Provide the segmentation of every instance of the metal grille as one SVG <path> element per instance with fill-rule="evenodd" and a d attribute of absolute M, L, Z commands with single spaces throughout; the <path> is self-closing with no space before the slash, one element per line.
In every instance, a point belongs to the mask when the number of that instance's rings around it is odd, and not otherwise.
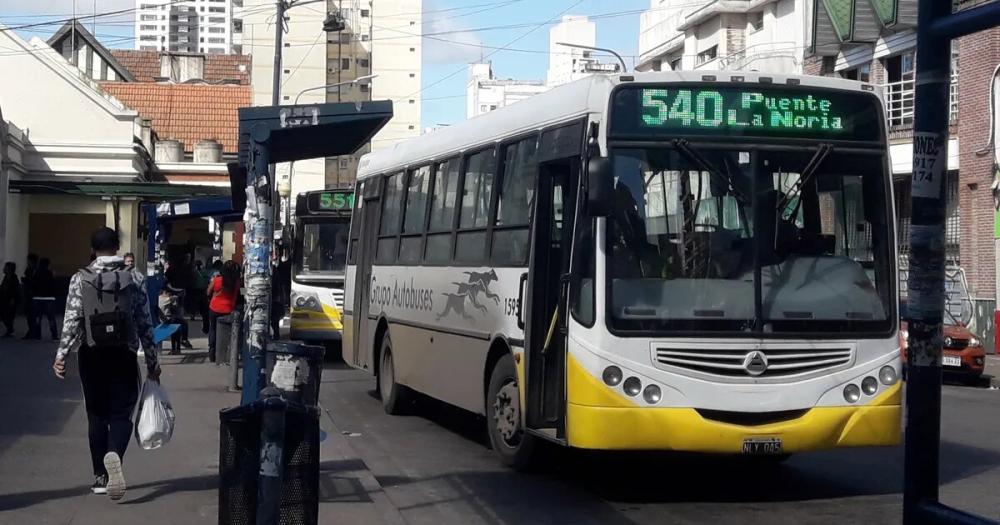
<path fill-rule="evenodd" d="M 260 413 L 252 407 L 238 407 L 220 412 L 219 511 L 219 525 L 251 525 L 256 523 L 256 515 L 260 444 Z M 314 412 L 288 411 L 286 415 L 280 519 L 280 525 L 315 525 L 318 521 L 319 433 L 319 419 Z"/>
<path fill-rule="evenodd" d="M 341 288 L 334 288 L 332 290 L 333 306 L 339 310 L 342 310 L 344 306 L 344 290 Z"/>
<path fill-rule="evenodd" d="M 952 264 L 958 265 L 960 261 L 960 240 L 961 234 L 959 208 L 959 184 L 957 172 L 947 172 L 947 206 L 945 241 L 946 259 Z M 899 264 L 901 269 L 905 269 L 908 265 L 909 244 L 910 240 L 909 236 L 911 213 L 911 180 L 909 176 L 894 180 L 894 196 L 897 219 L 897 230 L 900 258 Z M 901 289 L 906 289 L 902 285 Z"/>
<path fill-rule="evenodd" d="M 816 349 L 793 348 L 789 349 L 761 349 L 760 352 L 766 356 L 767 367 L 764 372 L 754 377 L 783 377 L 831 369 L 850 363 L 852 355 L 851 348 L 834 348 Z M 749 350 L 727 350 L 723 351 L 695 349 L 657 348 L 655 352 L 657 361 L 661 364 L 714 375 L 732 377 L 752 377 L 743 364 Z"/>

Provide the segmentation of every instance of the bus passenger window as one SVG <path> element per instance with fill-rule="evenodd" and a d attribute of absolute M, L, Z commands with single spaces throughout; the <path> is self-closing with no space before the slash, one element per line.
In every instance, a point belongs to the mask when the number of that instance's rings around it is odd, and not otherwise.
<path fill-rule="evenodd" d="M 538 169 L 536 157 L 537 137 L 531 137 L 505 147 L 504 152 L 504 165 L 491 256 L 493 265 L 522 265 L 526 262 L 529 240 L 529 226 L 533 207 Z"/>
<path fill-rule="evenodd" d="M 389 264 L 394 262 L 396 258 L 397 238 L 400 229 L 403 188 L 403 174 L 399 173 L 391 176 L 387 179 L 382 204 L 382 214 L 380 228 L 380 234 L 376 249 L 376 262 L 382 264 Z"/>
<path fill-rule="evenodd" d="M 434 173 L 434 180 L 424 260 L 431 263 L 441 263 L 450 261 L 452 254 L 452 231 L 457 197 L 457 187 L 459 175 L 460 159 L 454 158 L 444 162 L 437 164 Z"/>
<path fill-rule="evenodd" d="M 482 263 L 485 255 L 486 227 L 492 195 L 495 161 L 492 149 L 479 152 L 468 158 L 464 181 L 459 230 L 475 229 L 475 231 L 459 232 L 456 238 L 456 260 L 469 264 Z"/>
<path fill-rule="evenodd" d="M 430 180 L 430 166 L 425 166 L 411 172 L 408 183 L 402 233 L 403 233 L 400 243 L 399 261 L 403 263 L 418 263 L 421 259 L 424 230 L 427 206 L 427 202 Z"/>

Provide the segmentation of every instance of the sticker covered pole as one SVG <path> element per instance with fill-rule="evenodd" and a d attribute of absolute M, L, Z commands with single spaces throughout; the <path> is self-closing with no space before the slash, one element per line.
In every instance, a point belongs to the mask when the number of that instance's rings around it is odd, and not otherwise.
<path fill-rule="evenodd" d="M 922 523 L 925 517 L 922 507 L 938 502 L 941 393 L 942 324 L 944 304 L 945 238 L 947 156 L 951 47 L 928 31 L 933 21 L 950 14 L 952 3 L 935 0 L 920 0 L 918 12 L 917 60 L 915 75 L 915 110 L 913 138 L 912 203 L 908 290 L 908 329 L 905 448 L 904 461 L 904 523 Z"/>
<path fill-rule="evenodd" d="M 244 370 L 244 384 L 243 403 L 255 401 L 259 396 L 259 392 L 266 384 L 263 378 L 265 370 L 265 352 L 269 336 L 271 277 L 271 258 L 274 224 L 273 219 L 269 144 L 270 132 L 265 126 L 259 125 L 252 129 L 250 148 L 250 171 L 247 178 L 247 205 L 245 213 L 244 265 L 245 303 L 244 322 L 247 326 L 248 336 L 247 346 L 250 360 Z"/>

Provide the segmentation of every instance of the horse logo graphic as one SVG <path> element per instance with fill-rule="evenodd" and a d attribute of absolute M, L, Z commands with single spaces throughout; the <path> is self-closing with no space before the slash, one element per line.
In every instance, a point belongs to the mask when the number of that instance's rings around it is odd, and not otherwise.
<path fill-rule="evenodd" d="M 480 293 L 489 299 L 493 299 L 498 306 L 501 300 L 498 295 L 492 292 L 489 288 L 490 283 L 499 280 L 494 269 L 487 272 L 462 272 L 468 276 L 468 283 L 452 282 L 458 289 L 453 293 L 442 293 L 447 299 L 444 310 L 436 317 L 439 321 L 451 313 L 457 314 L 466 320 L 474 319 L 466 310 L 466 299 L 477 310 L 482 314 L 486 314 L 488 309 L 479 299 Z"/>

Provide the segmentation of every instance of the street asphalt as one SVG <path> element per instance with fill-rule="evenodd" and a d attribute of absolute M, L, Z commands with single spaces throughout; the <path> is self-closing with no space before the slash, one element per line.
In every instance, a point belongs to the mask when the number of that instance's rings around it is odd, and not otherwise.
<path fill-rule="evenodd" d="M 408 524 L 503 524 L 507 523 L 604 524 L 712 523 L 717 524 L 899 523 L 901 519 L 902 447 L 830 451 L 796 455 L 778 468 L 762 470 L 730 459 L 664 454 L 587 453 L 547 448 L 545 465 L 537 472 L 522 475 L 503 468 L 490 451 L 483 418 L 423 397 L 408 416 L 386 416 L 374 392 L 374 379 L 340 363 L 330 364 L 324 372 L 321 399 L 339 429 L 348 434 L 350 443 Z M 997 520 L 1000 514 L 1000 390 L 986 382 L 976 387 L 947 384 L 943 392 L 941 459 L 941 499 L 947 504 Z"/>
<path fill-rule="evenodd" d="M 353 524 L 512 524 L 795 523 L 897 523 L 901 520 L 902 448 L 831 451 L 794 456 L 780 467 L 764 470 L 729 459 L 663 454 L 586 453 L 547 447 L 542 465 L 535 473 L 515 473 L 501 466 L 489 449 L 483 418 L 422 397 L 408 416 L 386 416 L 375 394 L 373 377 L 331 361 L 324 370 L 321 391 L 320 523 Z M 226 391 L 227 370 L 205 363 L 204 340 L 194 340 L 196 348 L 179 356 L 164 356 L 164 382 L 178 415 L 175 436 L 165 448 L 149 452 L 131 445 L 125 464 L 130 489 L 120 505 L 89 494 L 90 474 L 82 397 L 73 359 L 67 381 L 55 380 L 50 369 L 55 343 L 0 339 L 0 524 L 145 523 L 150 525 L 218 523 L 219 409 L 239 403 L 238 395 Z M 942 423 L 942 501 L 997 520 L 1000 514 L 1000 389 L 985 384 L 975 387 L 948 384 L 944 389 Z M 1000 361 L 991 355 L 989 373 L 1000 370 Z"/>

